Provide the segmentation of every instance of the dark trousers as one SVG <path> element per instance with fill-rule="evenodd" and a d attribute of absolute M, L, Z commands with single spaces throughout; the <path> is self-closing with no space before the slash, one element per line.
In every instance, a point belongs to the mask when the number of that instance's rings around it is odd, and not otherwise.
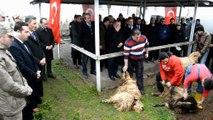
<path fill-rule="evenodd" d="M 73 64 L 75 65 L 79 64 L 80 66 L 81 62 L 81 52 L 78 51 L 74 49 L 72 49 L 72 56 Z"/>
<path fill-rule="evenodd" d="M 213 47 L 211 47 L 206 61 L 206 66 L 210 68 L 209 69 L 212 73 L 213 71 Z M 212 59 L 212 64 L 210 66 L 210 62 Z"/>
<path fill-rule="evenodd" d="M 33 115 L 33 110 L 31 106 L 27 104 L 23 110 L 22 112 L 23 116 L 23 120 L 33 120 L 34 116 Z"/>
<path fill-rule="evenodd" d="M 87 65 L 89 57 L 90 56 L 88 56 L 84 54 L 83 55 L 83 68 L 82 73 L 85 75 L 87 75 Z M 90 66 L 91 70 L 90 68 L 91 71 L 89 72 L 94 72 L 95 70 L 95 59 L 94 61 L 91 57 L 90 60 Z"/>
<path fill-rule="evenodd" d="M 136 60 L 128 59 L 128 71 L 131 77 L 132 75 L 133 77 L 133 71 L 135 70 L 136 77 L 137 83 L 137 85 L 140 91 L 144 91 L 143 76 L 144 67 L 143 62 L 144 60 L 143 59 L 139 60 Z"/>
<path fill-rule="evenodd" d="M 46 60 L 46 64 L 47 74 L 52 74 L 52 64 L 51 66 L 52 60 L 48 60 L 47 62 Z"/>
<path fill-rule="evenodd" d="M 108 59 L 108 72 L 109 76 L 116 76 L 118 70 L 119 60 L 118 62 L 118 57 L 114 57 L 116 58 L 112 58 Z"/>
<path fill-rule="evenodd" d="M 162 84 L 161 83 L 162 79 L 161 78 L 160 73 L 161 72 L 157 73 L 156 78 L 156 82 L 157 88 L 159 92 L 163 92 L 164 90 L 164 88 Z"/>

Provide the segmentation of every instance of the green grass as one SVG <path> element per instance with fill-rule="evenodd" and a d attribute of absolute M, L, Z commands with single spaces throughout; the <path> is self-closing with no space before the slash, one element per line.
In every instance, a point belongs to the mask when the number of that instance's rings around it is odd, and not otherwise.
<path fill-rule="evenodd" d="M 58 79 L 48 79 L 48 81 L 44 82 L 44 94 L 43 103 L 44 104 L 40 105 L 41 112 L 37 113 L 35 116 L 37 120 L 41 118 L 41 117 L 45 120 L 174 120 L 174 113 L 166 108 L 153 108 L 152 106 L 157 103 L 162 102 L 161 98 L 153 97 L 149 94 L 154 90 L 154 86 L 148 86 L 145 88 L 147 92 L 142 98 L 143 104 L 144 102 L 145 110 L 140 113 L 132 112 L 134 111 L 124 112 L 119 112 L 110 104 L 103 104 L 99 102 L 103 99 L 107 98 L 114 93 L 112 91 L 104 91 L 100 94 L 96 93 L 96 88 L 84 83 L 78 73 L 64 67 L 60 60 L 54 60 L 53 64 L 53 68 L 54 72 Z"/>

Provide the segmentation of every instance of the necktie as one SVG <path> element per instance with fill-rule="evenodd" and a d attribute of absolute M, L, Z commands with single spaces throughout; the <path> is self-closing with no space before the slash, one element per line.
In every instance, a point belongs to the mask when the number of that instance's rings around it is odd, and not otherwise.
<path fill-rule="evenodd" d="M 36 39 L 36 37 L 34 32 L 31 33 L 33 34 L 31 34 L 34 39 L 35 41 Z"/>
<path fill-rule="evenodd" d="M 23 44 L 28 53 L 31 54 L 26 44 L 24 42 Z"/>
<path fill-rule="evenodd" d="M 87 23 L 88 27 L 89 26 L 91 34 L 93 34 L 93 29 L 92 31 L 91 23 Z"/>

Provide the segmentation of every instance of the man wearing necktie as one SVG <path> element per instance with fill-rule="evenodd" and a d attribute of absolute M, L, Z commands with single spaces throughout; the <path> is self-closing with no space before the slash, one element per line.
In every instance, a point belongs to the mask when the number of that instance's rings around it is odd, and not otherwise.
<path fill-rule="evenodd" d="M 134 23 L 133 18 L 129 17 L 128 20 L 127 25 L 124 29 L 124 33 L 125 39 L 126 40 L 130 37 L 133 30 L 134 29 L 133 24 Z"/>
<path fill-rule="evenodd" d="M 34 57 L 36 63 L 39 67 L 39 68 L 41 71 L 41 78 L 36 83 L 36 87 L 35 92 L 37 96 L 37 104 L 39 104 L 43 101 L 41 101 L 41 97 L 43 96 L 43 80 L 45 79 L 44 76 L 44 67 L 46 63 L 46 60 L 42 47 L 41 47 L 39 39 L 36 37 L 36 33 L 34 31 L 36 30 L 37 26 L 37 21 L 36 17 L 32 16 L 26 16 L 25 18 L 25 22 L 28 26 L 30 34 L 31 34 L 28 38 L 28 40 L 26 42 L 30 49 L 31 49 L 32 53 L 32 54 Z M 40 110 L 38 109 L 34 109 L 34 112 L 38 112 Z"/>
<path fill-rule="evenodd" d="M 14 31 L 15 31 L 20 34 L 18 34 L 16 35 L 12 44 L 10 48 L 9 49 L 10 52 L 16 61 L 16 63 L 22 74 L 27 81 L 28 84 L 33 90 L 32 94 L 25 99 L 28 101 L 26 106 L 23 111 L 23 120 L 32 120 L 33 118 L 33 109 L 37 108 L 36 95 L 36 82 L 38 82 L 40 77 L 39 68 L 35 61 L 34 56 L 31 54 L 28 53 L 31 51 L 29 47 L 26 47 L 28 46 L 24 44 L 27 40 L 30 35 L 29 33 L 29 29 L 26 23 L 22 22 L 17 22 L 14 27 Z"/>
<path fill-rule="evenodd" d="M 55 77 L 52 72 L 52 67 L 51 63 L 53 62 L 51 62 L 53 59 L 53 49 L 55 42 L 54 43 L 54 38 L 53 34 L 52 29 L 48 27 L 48 20 L 45 18 L 41 18 L 40 21 L 40 27 L 35 31 L 36 35 L 36 36 L 39 40 L 45 55 L 46 60 L 46 64 L 44 68 L 46 68 L 46 72 L 48 77 L 51 78 L 55 78 Z M 44 71 L 45 73 L 45 70 Z"/>
<path fill-rule="evenodd" d="M 86 22 L 82 23 L 82 32 L 80 36 L 83 38 L 81 38 L 82 42 L 81 42 L 84 49 L 89 51 L 93 53 L 95 53 L 95 45 L 94 24 L 95 23 L 91 22 L 91 15 L 89 13 L 85 13 L 84 17 L 84 21 Z M 89 58 L 90 57 L 84 54 L 83 55 L 83 65 L 82 63 L 83 71 L 82 69 L 83 75 L 83 79 L 87 79 L 88 76 L 87 71 L 87 63 Z M 91 57 L 90 59 L 91 66 L 90 71 L 91 74 L 96 74 L 95 69 L 95 59 L 94 61 Z"/>

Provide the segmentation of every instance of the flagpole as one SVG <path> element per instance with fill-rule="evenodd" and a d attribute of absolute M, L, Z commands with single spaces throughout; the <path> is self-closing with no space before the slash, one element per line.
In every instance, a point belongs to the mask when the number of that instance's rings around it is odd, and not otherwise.
<path fill-rule="evenodd" d="M 60 44 L 58 44 L 58 57 L 60 60 Z"/>

